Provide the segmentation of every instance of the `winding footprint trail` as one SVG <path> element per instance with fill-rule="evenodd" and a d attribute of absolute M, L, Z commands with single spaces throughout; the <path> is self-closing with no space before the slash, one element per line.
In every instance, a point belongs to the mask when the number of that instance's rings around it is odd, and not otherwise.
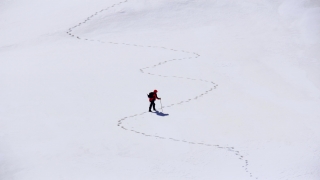
<path fill-rule="evenodd" d="M 94 17 L 103 12 L 120 5 L 129 1 L 127 0 L 120 2 L 112 5 L 94 13 L 83 21 L 72 27 L 68 29 L 67 34 L 72 37 L 79 39 L 79 40 L 92 41 L 100 43 L 105 43 L 121 45 L 132 46 L 146 48 L 155 48 L 181 52 L 188 54 L 188 57 L 183 58 L 166 60 L 149 67 L 141 68 L 139 72 L 151 75 L 158 76 L 166 78 L 170 77 L 171 78 L 178 78 L 187 79 L 191 81 L 200 81 L 211 84 L 212 88 L 208 89 L 200 94 L 194 97 L 175 103 L 162 107 L 167 108 L 189 102 L 195 100 L 204 96 L 211 92 L 219 86 L 214 82 L 201 79 L 188 78 L 188 77 L 169 76 L 157 74 L 153 74 L 147 71 L 147 69 L 156 67 L 174 61 L 181 61 L 187 59 L 197 58 L 201 56 L 194 52 L 190 52 L 182 50 L 178 50 L 164 47 L 145 45 L 131 44 L 125 43 L 111 42 L 107 42 L 99 40 L 93 39 L 83 38 L 78 35 L 71 33 L 74 29 L 79 27 L 83 24 L 89 21 Z M 206 146 L 216 148 L 223 149 L 232 153 L 237 156 L 240 161 L 243 161 L 243 165 L 242 167 L 245 171 L 252 178 L 258 179 L 258 177 L 253 177 L 253 174 L 249 171 L 248 166 L 249 168 L 249 163 L 247 159 L 245 159 L 243 155 L 233 147 L 224 147 L 217 144 L 209 144 L 189 141 L 185 140 L 177 139 L 170 137 L 160 136 L 149 134 L 125 127 L 123 124 L 123 122 L 129 119 L 137 116 L 141 116 L 148 112 L 144 112 L 125 117 L 117 121 L 119 123 L 116 125 L 124 130 L 129 131 L 142 135 L 146 137 L 151 137 L 159 139 L 166 140 L 174 141 L 178 143 L 187 143 L 191 145 L 195 145 Z"/>

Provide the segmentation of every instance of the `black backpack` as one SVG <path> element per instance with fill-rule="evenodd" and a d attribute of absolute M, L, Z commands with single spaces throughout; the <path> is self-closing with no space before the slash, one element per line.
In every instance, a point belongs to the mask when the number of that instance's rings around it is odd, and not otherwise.
<path fill-rule="evenodd" d="M 148 95 L 148 98 L 153 98 L 154 96 L 154 92 L 150 92 Z"/>

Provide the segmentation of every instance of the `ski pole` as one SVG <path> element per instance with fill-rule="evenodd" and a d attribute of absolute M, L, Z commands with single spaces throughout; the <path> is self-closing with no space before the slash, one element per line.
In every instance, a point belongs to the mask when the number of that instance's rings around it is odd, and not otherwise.
<path fill-rule="evenodd" d="M 162 112 L 163 114 L 163 111 L 161 99 L 160 100 L 160 101 Z"/>

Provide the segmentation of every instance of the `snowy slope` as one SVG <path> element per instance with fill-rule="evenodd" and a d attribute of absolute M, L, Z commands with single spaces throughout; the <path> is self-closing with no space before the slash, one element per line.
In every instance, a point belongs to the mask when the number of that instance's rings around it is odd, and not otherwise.
<path fill-rule="evenodd" d="M 53 1 L 16 1 L 0 1 L 0 69 L 0 99 L 0 179 L 8 180 L 45 179 L 113 179 L 117 180 L 148 179 L 160 180 L 209 179 L 229 180 L 264 179 L 316 180 L 320 178 L 319 170 L 320 108 L 320 3 L 316 0 L 243 1 L 227 0 L 223 1 L 203 0 L 159 0 L 155 1 L 133 0 Z M 164 113 L 149 113 L 146 94 L 154 89 L 158 89 L 164 108 Z M 157 110 L 161 109 L 157 100 Z"/>

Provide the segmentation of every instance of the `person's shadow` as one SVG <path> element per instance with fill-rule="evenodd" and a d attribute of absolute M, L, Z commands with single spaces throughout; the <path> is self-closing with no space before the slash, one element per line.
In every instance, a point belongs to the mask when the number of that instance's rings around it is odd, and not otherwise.
<path fill-rule="evenodd" d="M 155 113 L 159 116 L 168 116 L 170 114 L 164 114 L 163 112 L 157 111 L 152 113 Z"/>

